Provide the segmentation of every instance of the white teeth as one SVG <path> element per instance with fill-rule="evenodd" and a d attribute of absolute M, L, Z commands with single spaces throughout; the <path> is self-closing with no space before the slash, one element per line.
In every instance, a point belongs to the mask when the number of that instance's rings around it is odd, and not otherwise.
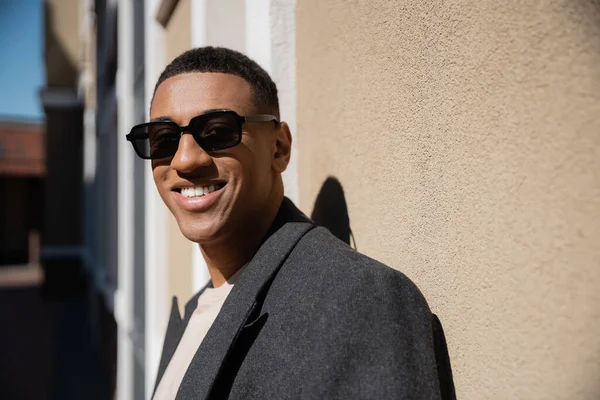
<path fill-rule="evenodd" d="M 181 188 L 181 195 L 182 195 L 186 197 L 200 197 L 207 194 L 211 193 L 218 189 L 219 188 L 215 185 L 211 185 L 207 186 L 203 186 L 189 187 Z"/>

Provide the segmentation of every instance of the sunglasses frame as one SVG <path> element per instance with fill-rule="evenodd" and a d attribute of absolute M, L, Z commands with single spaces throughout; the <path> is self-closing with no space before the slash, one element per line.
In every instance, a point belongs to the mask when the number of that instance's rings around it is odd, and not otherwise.
<path fill-rule="evenodd" d="M 137 140 L 144 139 L 149 140 L 148 135 L 135 132 L 148 126 L 171 125 L 181 136 L 186 133 L 192 134 L 197 144 L 206 151 L 216 151 L 223 150 L 237 146 L 241 142 L 242 134 L 242 128 L 245 123 L 252 122 L 273 122 L 277 125 L 280 121 L 275 116 L 267 114 L 262 114 L 246 116 L 241 116 L 234 111 L 224 109 L 222 110 L 216 110 L 201 114 L 191 119 L 188 125 L 183 127 L 172 121 L 158 121 L 148 122 L 136 125 L 131 129 L 130 133 L 126 135 L 126 140 L 131 143 L 137 155 L 141 158 L 146 160 L 161 159 L 173 157 L 176 152 L 170 156 L 153 158 L 151 156 L 145 156 L 141 151 L 136 144 Z M 236 117 L 238 124 L 239 134 L 239 138 L 235 144 L 223 148 L 215 149 L 204 149 L 198 142 L 197 135 L 191 131 L 191 127 L 200 119 L 208 119 L 212 116 L 224 115 L 225 114 L 232 115 Z"/>

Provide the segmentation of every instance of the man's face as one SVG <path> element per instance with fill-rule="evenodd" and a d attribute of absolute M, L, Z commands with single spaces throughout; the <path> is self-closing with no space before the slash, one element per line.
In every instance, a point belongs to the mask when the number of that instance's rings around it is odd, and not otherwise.
<path fill-rule="evenodd" d="M 152 162 L 154 180 L 161 197 L 176 219 L 183 234 L 190 240 L 201 244 L 214 242 L 240 229 L 248 231 L 255 222 L 260 220 L 266 206 L 272 198 L 276 173 L 273 162 L 277 147 L 277 129 L 274 123 L 245 123 L 241 143 L 233 148 L 207 153 L 197 144 L 192 135 L 186 132 L 181 136 L 177 152 L 172 158 L 156 160 Z M 193 117 L 203 114 L 210 110 L 232 110 L 243 116 L 257 114 L 252 98 L 250 85 L 242 78 L 232 75 L 220 73 L 186 73 L 169 78 L 161 83 L 157 89 L 151 107 L 150 116 L 152 120 L 166 117 L 181 126 L 186 126 Z M 205 195 L 190 197 L 190 192 L 198 194 L 199 187 L 215 191 Z"/>

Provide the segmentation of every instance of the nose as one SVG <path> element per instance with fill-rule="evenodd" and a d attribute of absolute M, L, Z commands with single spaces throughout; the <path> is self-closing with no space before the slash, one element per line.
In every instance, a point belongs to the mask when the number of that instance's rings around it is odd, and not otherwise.
<path fill-rule="evenodd" d="M 189 173 L 199 168 L 208 166 L 212 164 L 212 157 L 198 145 L 193 136 L 193 135 L 187 133 L 183 133 L 179 141 L 177 152 L 173 157 L 171 161 L 171 167 L 181 173 Z"/>

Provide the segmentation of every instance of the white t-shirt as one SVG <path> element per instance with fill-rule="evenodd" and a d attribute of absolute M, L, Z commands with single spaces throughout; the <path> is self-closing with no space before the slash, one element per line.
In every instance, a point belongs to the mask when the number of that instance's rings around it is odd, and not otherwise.
<path fill-rule="evenodd" d="M 184 376 L 196 352 L 220 311 L 227 297 L 231 291 L 238 276 L 240 271 L 238 271 L 235 275 L 218 288 L 208 288 L 198 297 L 197 306 L 192 315 L 174 354 L 170 361 L 153 398 L 155 400 L 174 400 L 178 391 Z"/>

